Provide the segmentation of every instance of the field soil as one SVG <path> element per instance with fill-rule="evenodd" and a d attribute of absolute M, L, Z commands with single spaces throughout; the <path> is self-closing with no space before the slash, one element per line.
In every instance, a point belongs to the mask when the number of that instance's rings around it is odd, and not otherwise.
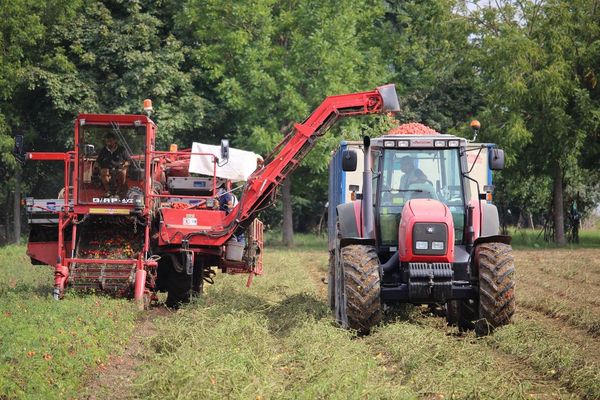
<path fill-rule="evenodd" d="M 438 399 L 458 398 L 600 399 L 600 249 L 515 251 L 517 271 L 517 311 L 512 324 L 487 337 L 476 337 L 473 332 L 459 332 L 426 307 L 398 306 L 387 308 L 383 323 L 369 336 L 359 336 L 339 328 L 332 322 L 326 302 L 327 251 L 323 242 L 313 241 L 293 249 L 274 247 L 265 250 L 265 276 L 255 278 L 250 289 L 244 286 L 247 277 L 217 275 L 215 285 L 209 286 L 205 296 L 176 312 L 160 308 L 140 314 L 119 300 L 93 296 L 71 296 L 69 308 L 99 302 L 99 314 L 112 313 L 110 331 L 100 326 L 97 332 L 86 330 L 88 336 L 101 336 L 90 349 L 83 346 L 73 349 L 82 360 L 76 373 L 53 377 L 52 383 L 41 380 L 33 386 L 25 384 L 23 367 L 31 367 L 30 374 L 65 367 L 66 361 L 59 357 L 34 363 L 26 350 L 38 347 L 42 336 L 51 343 L 41 352 L 50 352 L 63 338 L 52 339 L 56 326 L 44 325 L 36 331 L 18 335 L 18 341 L 0 324 L 0 341 L 2 362 L 14 367 L 0 367 L 0 398 L 35 398 L 41 387 L 46 398 L 65 397 L 88 399 L 136 398 L 217 399 L 227 398 L 260 399 L 278 398 L 303 399 L 327 398 Z M 0 264 L 0 311 L 6 313 L 9 306 L 19 307 L 19 296 L 35 298 L 40 310 L 31 307 L 28 312 L 39 318 L 55 318 L 65 303 L 55 304 L 44 292 L 51 277 L 48 271 L 26 266 L 28 283 L 23 295 L 20 275 Z M 25 315 L 15 309 L 8 318 L 22 319 L 19 326 L 28 327 Z M 5 263 L 18 256 L 17 250 L 0 260 Z M 72 329 L 81 329 L 76 314 Z M 95 357 L 85 356 L 93 346 Z M 70 323 L 59 322 L 69 331 Z"/>

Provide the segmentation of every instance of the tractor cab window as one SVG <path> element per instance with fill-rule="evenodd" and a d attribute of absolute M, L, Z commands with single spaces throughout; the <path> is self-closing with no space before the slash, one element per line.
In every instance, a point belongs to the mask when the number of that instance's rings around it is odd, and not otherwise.
<path fill-rule="evenodd" d="M 83 125 L 79 132 L 79 144 L 78 197 L 79 203 L 128 204 L 133 204 L 134 196 L 143 196 L 144 167 L 145 126 L 121 125 L 114 123 L 103 125 Z"/>
<path fill-rule="evenodd" d="M 380 236 L 382 244 L 394 245 L 397 241 L 398 229 L 402 210 L 405 203 L 411 199 L 424 198 L 435 199 L 447 205 L 452 213 L 455 227 L 457 242 L 462 241 L 462 232 L 464 225 L 464 201 L 459 153 L 457 149 L 410 149 L 405 150 L 385 149 L 380 160 L 379 191 L 379 197 L 377 205 L 380 222 Z"/>

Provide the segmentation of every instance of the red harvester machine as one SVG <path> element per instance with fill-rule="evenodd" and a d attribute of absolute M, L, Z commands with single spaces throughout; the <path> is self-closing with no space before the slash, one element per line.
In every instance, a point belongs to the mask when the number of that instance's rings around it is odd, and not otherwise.
<path fill-rule="evenodd" d="M 229 148 L 227 142 L 222 143 L 220 157 L 207 153 L 193 153 L 189 151 L 160 151 L 155 149 L 156 125 L 147 115 L 80 114 L 75 121 L 74 150 L 61 153 L 31 152 L 25 157 L 29 160 L 59 161 L 64 163 L 64 189 L 58 199 L 27 199 L 26 204 L 31 228 L 27 252 L 33 263 L 50 265 L 55 267 L 54 298 L 59 300 L 67 287 L 90 291 L 98 291 L 134 298 L 140 306 L 147 306 L 159 290 L 168 292 L 167 305 L 172 306 L 188 301 L 192 292 L 201 292 L 204 281 L 211 282 L 215 267 L 226 273 L 249 273 L 248 285 L 254 276 L 262 274 L 263 225 L 255 216 L 274 201 L 277 188 L 288 175 L 292 173 L 317 140 L 341 117 L 398 111 L 398 101 L 394 85 L 385 85 L 373 91 L 328 97 L 303 123 L 295 125 L 292 131 L 255 170 L 243 186 L 238 203 L 228 212 L 219 208 L 217 166 L 228 162 Z M 197 177 L 189 175 L 188 166 L 192 157 L 207 158 L 214 166 L 214 176 Z M 151 105 L 145 102 L 145 109 L 151 112 Z"/>

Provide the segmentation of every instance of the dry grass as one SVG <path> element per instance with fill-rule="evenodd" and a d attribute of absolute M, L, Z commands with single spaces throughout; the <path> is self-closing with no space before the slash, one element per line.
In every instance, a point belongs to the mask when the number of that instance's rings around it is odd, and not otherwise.
<path fill-rule="evenodd" d="M 389 309 L 384 322 L 368 337 L 358 337 L 335 326 L 330 317 L 322 278 L 326 277 L 327 253 L 324 241 L 304 238 L 295 249 L 267 248 L 265 276 L 256 278 L 250 290 L 244 287 L 246 276 L 220 276 L 205 296 L 176 313 L 155 318 L 152 330 L 155 334 L 138 342 L 141 361 L 137 370 L 127 371 L 135 381 L 119 380 L 120 398 L 211 399 L 231 398 L 346 399 L 441 399 L 600 398 L 600 341 L 593 328 L 598 315 L 599 250 L 517 251 L 517 313 L 514 323 L 483 339 L 446 326 L 443 319 L 429 314 L 427 309 L 410 306 Z M 103 364 L 110 352 L 119 354 L 130 335 L 136 314 L 126 302 L 90 296 L 71 296 L 57 305 L 47 294 L 51 275 L 26 264 L 20 247 L 0 252 L 0 311 L 13 310 L 10 325 L 0 325 L 2 355 L 0 397 L 34 397 L 40 393 L 47 398 L 90 394 L 81 390 L 90 371 L 98 371 L 96 359 Z M 74 359 L 54 350 L 68 347 L 68 338 L 56 334 L 57 327 L 81 332 Z M 34 346 L 54 356 L 52 364 L 29 360 L 24 349 Z M 111 398 L 111 389 L 96 392 L 97 398 Z"/>
<path fill-rule="evenodd" d="M 269 248 L 266 257 L 266 276 L 255 279 L 256 285 L 248 290 L 242 287 L 243 277 L 220 277 L 202 300 L 183 310 L 174 319 L 164 320 L 159 335 L 147 342 L 151 353 L 133 392 L 145 396 L 156 395 L 167 398 L 404 398 L 594 398 L 598 393 L 598 376 L 594 371 L 600 362 L 568 342 L 560 343 L 560 332 L 547 332 L 540 338 L 541 329 L 535 322 L 518 317 L 515 325 L 500 330 L 490 338 L 476 338 L 472 333 L 460 334 L 456 329 L 446 327 L 443 319 L 427 314 L 424 309 L 404 306 L 389 312 L 385 322 L 368 337 L 357 337 L 336 327 L 329 316 L 322 279 L 326 276 L 327 251 L 310 241 L 308 247 L 295 249 Z"/>
<path fill-rule="evenodd" d="M 534 251 L 526 251 L 517 253 L 517 264 L 519 268 L 519 301 L 521 305 L 541 312 L 553 318 L 559 318 L 576 327 L 586 330 L 593 336 L 600 337 L 600 261 L 598 257 L 600 251 L 588 249 L 578 250 L 550 250 L 542 252 Z"/>

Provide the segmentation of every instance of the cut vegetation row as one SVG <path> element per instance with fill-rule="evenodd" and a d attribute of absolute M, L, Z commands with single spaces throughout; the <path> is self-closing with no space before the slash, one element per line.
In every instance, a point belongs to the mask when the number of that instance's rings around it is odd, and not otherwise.
<path fill-rule="evenodd" d="M 411 307 L 387 311 L 383 324 L 369 336 L 358 338 L 332 325 L 326 302 L 326 252 L 321 250 L 272 250 L 266 256 L 267 276 L 256 280 L 250 291 L 243 288 L 240 278 L 229 277 L 210 287 L 206 297 L 167 320 L 158 321 L 160 331 L 166 333 L 148 340 L 149 355 L 138 380 L 130 392 L 174 398 L 253 398 L 443 398 L 595 398 L 599 396 L 598 358 L 565 337 L 552 325 L 557 323 L 543 314 L 519 313 L 513 326 L 503 328 L 489 338 L 478 338 L 472 333 L 460 334 L 457 329 L 447 327 L 443 319 L 429 314 L 427 309 Z M 525 266 L 518 274 L 528 273 Z"/>
<path fill-rule="evenodd" d="M 50 365 L 65 374 L 48 383 L 47 370 L 36 364 L 27 364 L 27 353 L 19 354 L 12 369 L 3 371 L 3 396 L 26 397 L 42 387 L 50 398 L 79 393 L 79 397 L 108 398 L 117 392 L 120 398 L 305 398 L 544 398 L 600 398 L 600 342 L 592 333 L 565 319 L 531 307 L 529 303 L 546 301 L 534 288 L 547 272 L 540 270 L 542 256 L 544 268 L 561 273 L 560 265 L 567 265 L 573 257 L 572 253 L 556 250 L 545 252 L 515 252 L 519 285 L 517 289 L 518 306 L 514 324 L 499 329 L 491 336 L 483 338 L 446 326 L 444 319 L 433 315 L 427 308 L 405 307 L 386 310 L 382 324 L 369 336 L 358 337 L 332 324 L 326 297 L 327 252 L 318 244 L 291 250 L 270 248 L 265 257 L 266 276 L 255 279 L 251 289 L 244 288 L 245 278 L 237 276 L 221 277 L 205 296 L 174 314 L 157 316 L 135 344 L 137 362 L 117 368 L 112 364 L 122 362 L 118 357 L 106 362 L 108 353 L 122 354 L 125 343 L 132 332 L 135 313 L 121 301 L 91 296 L 69 298 L 57 304 L 41 292 L 47 289 L 48 276 L 33 272 L 28 283 L 5 267 L 18 253 L 4 254 L 0 282 L 3 309 L 36 300 L 38 318 L 60 320 L 65 309 L 84 307 L 81 314 L 98 312 L 98 318 L 86 323 L 77 320 L 77 313 L 69 320 L 72 327 L 86 333 L 91 346 L 81 345 L 76 349 L 82 360 L 75 365 L 56 352 Z M 36 336 L 31 334 L 31 323 L 24 313 L 18 313 L 21 325 L 12 327 L 30 333 L 19 338 L 3 335 L 2 348 L 31 348 L 56 327 L 42 324 Z M 34 385 L 23 384 L 23 372 L 29 375 L 46 377 Z M 581 266 L 583 274 L 595 275 L 600 266 L 590 263 Z M 576 303 L 567 294 L 576 292 L 565 286 L 556 289 L 567 293 L 561 301 Z M 93 393 L 80 389 L 91 376 Z M 115 310 L 108 329 L 102 315 Z M 582 310 L 593 310 L 593 304 L 581 303 Z M 87 379 L 80 376 L 81 368 L 88 368 Z M 592 260 L 594 250 L 583 253 Z M 16 290 L 20 284 L 27 285 L 21 293 Z M 37 347 L 46 353 L 50 347 Z M 98 367 L 98 361 L 108 367 Z"/>

